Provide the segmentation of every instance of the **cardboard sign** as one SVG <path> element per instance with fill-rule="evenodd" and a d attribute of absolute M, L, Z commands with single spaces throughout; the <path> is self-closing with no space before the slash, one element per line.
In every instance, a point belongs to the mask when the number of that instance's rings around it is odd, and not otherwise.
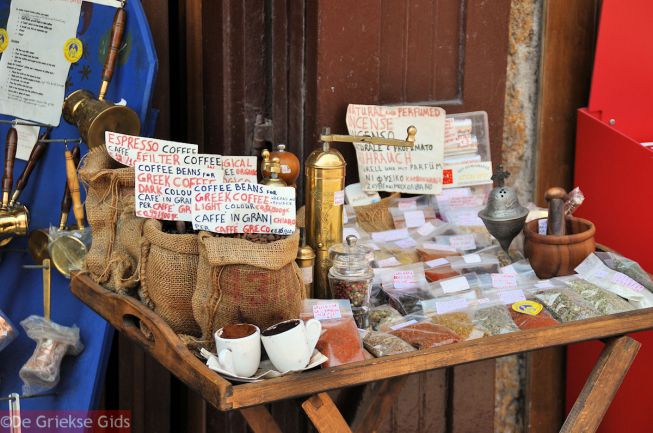
<path fill-rule="evenodd" d="M 224 184 L 202 185 L 194 187 L 192 198 L 192 220 L 194 229 L 211 231 L 217 233 L 268 233 L 282 235 L 289 235 L 294 233 L 296 224 L 296 190 L 291 187 L 272 188 L 263 185 L 247 183 L 228 183 Z"/>
<path fill-rule="evenodd" d="M 135 167 L 137 163 L 142 162 L 158 164 L 172 165 L 193 164 L 188 162 L 184 162 L 182 158 L 184 155 L 195 154 L 199 153 L 197 144 L 181 143 L 151 138 L 140 137 L 106 131 L 105 134 L 105 142 L 107 150 L 110 156 L 118 162 L 126 166 Z"/>
<path fill-rule="evenodd" d="M 222 156 L 222 166 L 224 173 L 224 183 L 257 183 L 257 156 Z"/>
<path fill-rule="evenodd" d="M 412 125 L 417 128 L 416 142 L 413 148 L 404 147 L 355 143 L 358 163 L 359 175 L 364 191 L 392 191 L 417 194 L 438 194 L 442 189 L 442 175 L 444 152 L 444 139 L 445 111 L 437 107 L 415 106 L 392 106 L 348 105 L 346 120 L 350 135 L 373 136 L 406 140 L 407 128 Z"/>
<path fill-rule="evenodd" d="M 140 217 L 174 221 L 192 221 L 191 211 L 193 186 L 220 183 L 223 177 L 222 169 L 182 165 L 172 165 L 145 163 L 136 163 L 135 170 L 135 214 Z"/>

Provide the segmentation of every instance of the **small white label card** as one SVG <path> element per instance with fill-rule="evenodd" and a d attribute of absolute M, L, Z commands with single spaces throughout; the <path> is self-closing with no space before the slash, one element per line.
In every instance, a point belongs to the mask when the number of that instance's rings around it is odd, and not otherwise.
<path fill-rule="evenodd" d="M 14 126 L 17 133 L 17 145 L 16 158 L 26 161 L 28 160 L 32 150 L 36 143 L 39 137 L 40 127 L 32 125 L 22 125 L 18 124 Z"/>
<path fill-rule="evenodd" d="M 406 270 L 404 271 L 398 271 L 394 272 L 393 277 L 393 285 L 395 289 L 403 290 L 408 289 L 414 289 L 420 287 L 416 276 L 414 272 L 410 270 Z"/>
<path fill-rule="evenodd" d="M 423 225 L 417 229 L 417 233 L 421 236 L 427 236 L 435 230 L 435 226 L 430 222 L 428 222 Z"/>
<path fill-rule="evenodd" d="M 518 284 L 517 283 L 517 276 L 512 274 L 493 273 L 491 274 L 492 286 L 496 288 L 503 289 L 507 289 L 516 288 Z"/>
<path fill-rule="evenodd" d="M 646 288 L 630 277 L 624 274 L 619 272 L 615 272 L 612 277 L 612 282 L 631 289 L 637 292 L 641 292 L 646 290 Z"/>
<path fill-rule="evenodd" d="M 436 301 L 435 306 L 437 314 L 444 314 L 462 310 L 466 309 L 468 306 L 468 301 L 465 299 L 451 299 L 453 300 L 440 301 Z"/>
<path fill-rule="evenodd" d="M 133 136 L 107 131 L 105 134 L 105 142 L 108 153 L 113 159 L 122 164 L 127 166 L 134 167 L 138 162 L 142 162 L 171 165 L 194 164 L 195 163 L 183 161 L 183 156 L 198 153 L 198 144 L 181 143 L 144 137 Z"/>
<path fill-rule="evenodd" d="M 224 173 L 224 183 L 258 183 L 257 176 L 257 156 L 222 156 L 222 166 Z"/>
<path fill-rule="evenodd" d="M 268 187 L 263 185 L 248 183 L 225 183 L 210 185 L 201 185 L 194 188 L 192 198 L 192 220 L 194 229 L 203 230 L 219 233 L 268 233 L 282 235 L 289 235 L 295 232 L 296 224 L 296 189 L 291 187 Z"/>
<path fill-rule="evenodd" d="M 409 320 L 400 324 L 399 324 L 389 327 L 393 330 L 398 330 L 411 325 L 418 323 L 417 320 L 412 319 L 414 320 Z"/>
<path fill-rule="evenodd" d="M 416 210 L 412 211 L 405 211 L 404 215 L 406 227 L 413 228 L 422 226 L 426 223 L 425 218 L 424 212 L 421 210 Z"/>
<path fill-rule="evenodd" d="M 478 254 L 467 254 L 462 257 L 465 263 L 468 264 L 481 263 L 482 259 L 480 255 Z"/>
<path fill-rule="evenodd" d="M 358 162 L 359 175 L 364 190 L 381 191 L 393 191 L 420 194 L 438 194 L 442 189 L 442 173 L 444 154 L 445 111 L 438 107 L 416 106 L 379 106 L 350 104 L 347 111 L 346 122 L 350 134 L 364 136 L 368 135 L 406 140 L 408 126 L 415 126 L 417 130 L 416 141 L 413 147 L 404 147 L 355 143 Z"/>
<path fill-rule="evenodd" d="M 222 169 L 196 166 L 155 164 L 142 162 L 135 165 L 135 214 L 139 217 L 173 221 L 192 221 L 191 212 L 193 186 L 213 184 L 222 182 Z"/>
<path fill-rule="evenodd" d="M 476 249 L 476 244 L 474 236 L 471 234 L 466 234 L 464 235 L 456 235 L 449 238 L 450 243 L 455 249 L 463 251 L 472 250 Z"/>
<path fill-rule="evenodd" d="M 343 316 L 341 316 L 340 308 L 338 303 L 332 302 L 334 303 L 317 303 L 312 306 L 313 317 L 318 320 L 322 320 L 339 319 Z"/>
<path fill-rule="evenodd" d="M 401 265 L 401 261 L 400 263 L 395 257 L 390 257 L 385 259 L 379 260 L 377 261 L 377 265 L 381 268 L 392 267 Z"/>
<path fill-rule="evenodd" d="M 340 191 L 336 191 L 334 194 L 334 206 L 339 206 L 344 205 L 345 201 L 345 192 L 346 191 L 342 190 Z"/>
<path fill-rule="evenodd" d="M 460 277 L 458 277 L 446 280 L 439 281 L 440 285 L 445 293 L 454 293 L 470 289 L 469 281 L 463 276 Z"/>
<path fill-rule="evenodd" d="M 393 230 L 390 230 L 378 232 L 374 232 L 371 234 L 374 241 L 381 242 L 390 242 L 406 238 L 410 236 L 410 235 L 407 229 L 397 229 Z"/>
<path fill-rule="evenodd" d="M 500 273 L 506 274 L 517 275 L 519 275 L 518 274 L 515 268 L 515 267 L 511 264 L 500 268 Z"/>
<path fill-rule="evenodd" d="M 410 238 L 406 238 L 395 242 L 395 245 L 400 248 L 404 249 L 408 249 L 416 246 L 418 244 L 417 243 L 414 239 Z"/>
<path fill-rule="evenodd" d="M 448 259 L 442 258 L 438 258 L 440 259 L 436 259 L 425 262 L 428 268 L 433 268 L 448 265 L 449 263 Z"/>
<path fill-rule="evenodd" d="M 13 0 L 8 4 L 9 14 L 6 31 L 0 32 L 0 46 L 4 50 L 0 62 L 0 113 L 26 119 L 48 125 L 59 126 L 67 79 L 71 63 L 79 60 L 83 53 L 84 47 L 76 35 L 81 9 L 81 0 Z"/>
<path fill-rule="evenodd" d="M 432 242 L 424 242 L 422 245 L 423 248 L 429 250 L 440 251 L 456 253 L 458 251 L 457 250 L 454 246 L 450 245 L 441 244 Z"/>
<path fill-rule="evenodd" d="M 547 234 L 548 224 L 547 219 L 542 219 L 538 220 L 538 234 L 542 235 L 546 235 Z"/>
<path fill-rule="evenodd" d="M 513 304 L 513 303 L 526 300 L 523 290 L 519 289 L 513 289 L 509 290 L 501 291 L 497 294 L 502 303 L 506 304 Z"/>

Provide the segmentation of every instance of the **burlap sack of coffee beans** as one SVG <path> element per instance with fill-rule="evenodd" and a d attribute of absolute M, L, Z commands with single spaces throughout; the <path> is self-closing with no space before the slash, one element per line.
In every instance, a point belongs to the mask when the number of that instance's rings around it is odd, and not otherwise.
<path fill-rule="evenodd" d="M 124 167 L 115 161 L 103 150 L 98 149 L 90 152 L 84 159 L 79 171 L 80 179 L 86 184 L 87 192 L 85 207 L 87 219 L 92 233 L 92 245 L 86 257 L 86 268 L 95 281 L 109 289 L 121 293 L 131 293 L 138 286 L 139 272 L 140 244 L 144 219 L 136 217 L 134 213 L 134 168 Z"/>
<path fill-rule="evenodd" d="M 390 230 L 394 229 L 394 222 L 391 214 L 389 208 L 394 206 L 398 198 L 400 198 L 400 193 L 392 193 L 391 195 L 380 200 L 379 202 L 368 205 L 353 207 L 356 214 L 356 222 L 363 230 L 369 233 L 374 232 Z"/>
<path fill-rule="evenodd" d="M 139 296 L 142 302 L 156 313 L 177 333 L 198 337 L 201 332 L 193 316 L 192 299 L 196 285 L 199 256 L 199 249 L 198 236 L 194 234 L 181 234 L 167 233 L 162 230 L 162 222 L 155 220 L 147 220 L 144 225 L 144 233 L 141 247 L 140 280 Z"/>
<path fill-rule="evenodd" d="M 209 340 L 215 331 L 227 324 L 238 323 L 249 323 L 264 329 L 278 322 L 299 317 L 304 294 L 302 275 L 295 262 L 299 241 L 299 231 L 292 235 L 271 243 L 255 243 L 244 239 L 221 237 L 205 232 L 200 232 L 199 239 L 200 259 L 198 269 L 197 285 L 192 302 L 195 319 L 202 331 L 202 340 Z"/>

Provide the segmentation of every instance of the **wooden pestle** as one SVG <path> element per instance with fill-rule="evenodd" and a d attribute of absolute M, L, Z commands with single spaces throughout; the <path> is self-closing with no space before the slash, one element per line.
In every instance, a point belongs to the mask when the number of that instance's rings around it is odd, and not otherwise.
<path fill-rule="evenodd" d="M 562 188 L 558 187 L 554 187 L 547 190 L 545 194 L 545 198 L 549 205 L 547 228 L 547 235 L 560 236 L 566 235 L 566 221 L 564 208 L 564 204 L 567 197 L 567 192 Z"/>
<path fill-rule="evenodd" d="M 42 141 L 48 138 L 52 128 L 48 128 L 41 136 L 33 147 L 26 165 L 16 184 L 16 188 L 11 198 L 9 205 L 10 208 L 14 206 L 18 201 L 22 192 L 24 189 L 34 168 L 45 152 L 47 144 Z"/>
<path fill-rule="evenodd" d="M 123 7 L 117 9 L 114 17 L 110 39 L 110 43 L 108 48 L 102 75 L 102 83 L 98 98 L 100 100 L 104 100 L 116 66 L 122 44 L 126 21 L 126 11 L 123 5 Z"/>
<path fill-rule="evenodd" d="M 17 132 L 15 128 L 11 127 L 8 131 L 6 140 L 4 173 L 2 179 L 2 210 L 7 210 L 9 203 L 9 196 L 11 192 L 13 184 L 13 170 L 17 146 Z"/>
<path fill-rule="evenodd" d="M 66 167 L 67 181 L 73 204 L 73 211 L 77 224 L 77 228 L 81 230 L 84 226 L 84 208 L 81 199 L 79 188 L 79 182 L 75 165 L 71 151 L 67 149 L 65 151 Z"/>
<path fill-rule="evenodd" d="M 66 181 L 64 192 L 61 203 L 61 210 L 60 217 L 59 230 L 64 230 L 66 227 L 69 214 L 72 204 L 72 199 L 68 183 L 68 181 Z M 79 165 L 80 157 L 80 149 L 77 144 L 72 150 L 72 154 L 73 162 L 76 169 Z"/>

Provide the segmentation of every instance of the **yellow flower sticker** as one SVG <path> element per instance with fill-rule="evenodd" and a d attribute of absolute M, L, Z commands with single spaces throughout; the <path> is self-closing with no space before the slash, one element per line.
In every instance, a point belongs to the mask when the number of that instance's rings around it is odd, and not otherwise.
<path fill-rule="evenodd" d="M 543 309 L 543 305 L 534 301 L 524 300 L 526 301 L 520 301 L 512 304 L 512 309 L 517 312 L 529 315 L 534 316 L 538 315 Z"/>
<path fill-rule="evenodd" d="M 3 28 L 0 28 L 0 53 L 4 52 L 9 44 L 9 40 L 7 30 Z"/>
<path fill-rule="evenodd" d="M 83 46 L 82 41 L 77 38 L 71 38 L 66 41 L 63 49 L 66 60 L 71 63 L 75 63 L 80 60 L 83 54 Z"/>

